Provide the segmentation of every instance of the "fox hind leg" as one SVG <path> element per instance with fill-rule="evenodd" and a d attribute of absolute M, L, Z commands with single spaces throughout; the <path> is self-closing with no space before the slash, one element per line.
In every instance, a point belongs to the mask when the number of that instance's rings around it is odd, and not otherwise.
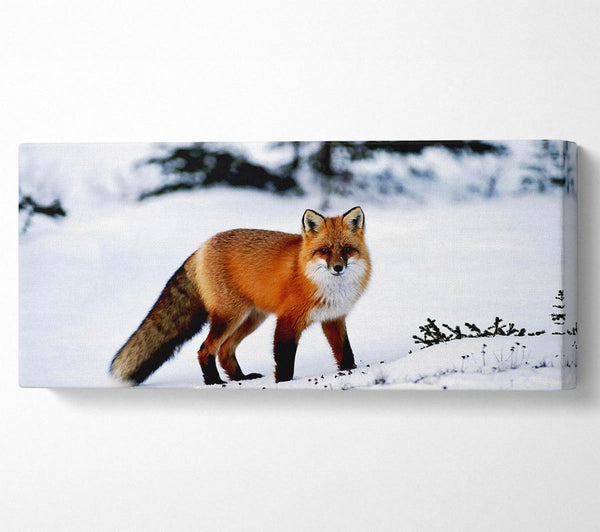
<path fill-rule="evenodd" d="M 247 314 L 239 316 L 222 317 L 212 316 L 209 334 L 201 346 L 198 352 L 198 360 L 202 370 L 205 384 L 209 385 L 214 384 L 225 384 L 219 374 L 216 364 L 216 356 L 221 346 L 226 340 L 246 318 Z"/>
<path fill-rule="evenodd" d="M 266 314 L 254 308 L 249 314 L 245 321 L 232 333 L 222 345 L 219 351 L 218 356 L 220 364 L 230 379 L 238 381 L 259 378 L 263 376 L 258 373 L 244 374 L 241 369 L 237 360 L 235 353 L 237 347 L 241 342 L 245 338 L 257 329 L 263 323 L 267 316 Z"/>

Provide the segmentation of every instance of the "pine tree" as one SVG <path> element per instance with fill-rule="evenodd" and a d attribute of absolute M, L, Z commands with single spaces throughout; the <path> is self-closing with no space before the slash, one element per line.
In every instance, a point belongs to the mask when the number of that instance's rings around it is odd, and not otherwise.
<path fill-rule="evenodd" d="M 562 187 L 567 185 L 565 174 L 568 164 L 570 164 L 569 155 L 566 142 L 546 140 L 540 140 L 536 151 L 532 157 L 533 161 L 523 167 L 525 173 L 521 180 L 521 186 L 523 190 L 533 190 L 542 193 L 546 192 L 554 187 Z M 573 186 L 570 182 L 568 186 Z"/>
<path fill-rule="evenodd" d="M 52 218 L 65 217 L 67 214 L 61 203 L 60 199 L 55 199 L 50 203 L 44 205 L 32 196 L 19 191 L 19 211 L 24 213 L 24 219 L 21 226 L 21 233 L 25 233 L 31 224 L 34 215 L 43 215 Z"/>
<path fill-rule="evenodd" d="M 552 305 L 553 308 L 557 309 L 557 312 L 550 313 L 550 316 L 554 324 L 561 327 L 564 326 L 566 320 L 565 307 L 565 298 L 563 290 L 558 290 L 558 295 L 554 297 L 557 301 L 557 304 Z"/>
<path fill-rule="evenodd" d="M 144 163 L 158 165 L 165 176 L 165 184 L 141 194 L 140 199 L 176 191 L 194 189 L 219 183 L 237 187 L 254 187 L 280 193 L 302 191 L 298 176 L 300 170 L 304 169 L 313 177 L 324 195 L 322 208 L 326 209 L 332 195 L 346 196 L 352 193 L 355 183 L 355 177 L 352 166 L 353 162 L 374 158 L 380 152 L 400 155 L 421 154 L 427 147 L 441 147 L 456 155 L 489 153 L 504 154 L 507 149 L 502 145 L 476 141 L 345 141 L 310 142 L 287 141 L 271 143 L 273 149 L 291 147 L 292 156 L 288 162 L 274 169 L 249 160 L 233 146 L 210 143 L 198 143 L 182 146 L 167 146 L 167 154 L 149 159 Z"/>
<path fill-rule="evenodd" d="M 157 188 L 145 191 L 139 195 L 139 200 L 181 190 L 191 190 L 218 184 L 226 184 L 233 187 L 245 187 L 262 189 L 282 194 L 290 192 L 295 193 L 302 192 L 299 183 L 288 173 L 279 173 L 259 164 L 252 162 L 242 154 L 223 146 L 212 143 L 196 143 L 186 146 L 169 147 L 166 155 L 149 159 L 143 162 L 147 164 L 159 165 L 165 177 L 165 183 Z"/>

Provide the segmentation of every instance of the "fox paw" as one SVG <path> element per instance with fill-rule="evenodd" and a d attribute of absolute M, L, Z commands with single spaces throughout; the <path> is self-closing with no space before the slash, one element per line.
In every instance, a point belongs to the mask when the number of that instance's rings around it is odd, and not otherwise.
<path fill-rule="evenodd" d="M 226 384 L 226 381 L 224 381 L 217 375 L 216 377 L 212 376 L 208 377 L 204 375 L 204 383 L 207 385 L 222 384 Z"/>
<path fill-rule="evenodd" d="M 259 373 L 248 373 L 250 374 L 243 375 L 240 380 L 249 380 L 261 378 L 263 377 L 263 375 Z"/>

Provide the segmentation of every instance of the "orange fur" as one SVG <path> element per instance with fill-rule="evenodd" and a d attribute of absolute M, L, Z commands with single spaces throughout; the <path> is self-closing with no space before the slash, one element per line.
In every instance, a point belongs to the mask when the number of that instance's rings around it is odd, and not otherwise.
<path fill-rule="evenodd" d="M 315 234 L 305 232 L 300 235 L 265 230 L 237 229 L 215 235 L 194 254 L 195 278 L 203 294 L 210 293 L 210 298 L 205 298 L 205 303 L 210 313 L 232 317 L 253 306 L 264 312 L 279 315 L 292 314 L 300 321 L 308 322 L 308 313 L 320 304 L 315 283 L 306 276 L 306 266 L 316 255 L 326 258 L 329 265 L 342 261 L 345 254 L 349 257 L 360 255 L 369 264 L 363 280 L 363 290 L 368 282 L 370 271 L 370 260 L 364 240 L 364 229 L 351 234 L 342 223 L 342 216 L 325 219 L 325 229 Z M 327 256 L 318 251 L 327 245 L 332 252 Z M 346 254 L 341 252 L 345 244 L 351 244 L 352 250 Z"/>

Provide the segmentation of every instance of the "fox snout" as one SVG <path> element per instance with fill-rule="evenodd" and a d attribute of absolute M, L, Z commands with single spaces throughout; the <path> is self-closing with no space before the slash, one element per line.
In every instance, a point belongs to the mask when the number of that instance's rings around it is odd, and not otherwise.
<path fill-rule="evenodd" d="M 340 263 L 333 265 L 332 269 L 334 270 L 334 275 L 340 275 L 343 271 L 345 269 L 345 265 Z"/>

